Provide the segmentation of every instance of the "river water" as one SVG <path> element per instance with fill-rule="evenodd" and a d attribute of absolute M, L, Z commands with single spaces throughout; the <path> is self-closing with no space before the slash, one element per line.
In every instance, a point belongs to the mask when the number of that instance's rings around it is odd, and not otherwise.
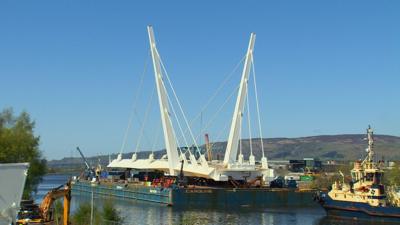
<path fill-rule="evenodd" d="M 285 208 L 270 208 L 254 209 L 242 208 L 235 210 L 213 209 L 177 209 L 152 203 L 115 200 L 114 204 L 124 218 L 124 224 L 141 225 L 141 224 L 156 225 L 162 224 L 169 225 L 181 224 L 186 225 L 200 225 L 211 224 L 220 225 L 224 224 L 235 225 L 243 224 L 266 225 L 352 225 L 377 224 L 366 221 L 344 220 L 329 218 L 321 207 Z M 46 175 L 39 186 L 35 201 L 40 202 L 44 195 L 51 189 L 65 183 L 69 177 L 68 175 Z M 72 197 L 71 212 L 73 213 L 80 203 L 91 201 L 90 197 L 83 197 Z M 98 207 L 102 205 L 102 199 L 94 199 L 94 205 Z"/>

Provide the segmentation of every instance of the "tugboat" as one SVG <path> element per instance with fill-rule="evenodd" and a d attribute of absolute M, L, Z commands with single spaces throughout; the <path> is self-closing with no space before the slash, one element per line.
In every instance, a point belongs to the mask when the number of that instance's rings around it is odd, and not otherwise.
<path fill-rule="evenodd" d="M 375 162 L 374 157 L 374 141 L 372 128 L 369 126 L 367 130 L 367 138 L 368 142 L 367 155 L 363 161 L 359 160 L 354 163 L 354 167 L 351 171 L 351 175 L 352 181 L 348 184 L 344 183 L 344 175 L 340 172 L 343 177 L 343 181 L 336 181 L 329 192 L 319 191 L 316 196 L 316 199 L 326 211 L 328 215 L 339 217 L 347 217 L 355 219 L 367 219 L 377 221 L 383 221 L 400 222 L 400 207 L 397 207 L 391 204 L 385 192 L 385 187 L 382 183 L 382 180 L 384 172 L 379 163 Z"/>

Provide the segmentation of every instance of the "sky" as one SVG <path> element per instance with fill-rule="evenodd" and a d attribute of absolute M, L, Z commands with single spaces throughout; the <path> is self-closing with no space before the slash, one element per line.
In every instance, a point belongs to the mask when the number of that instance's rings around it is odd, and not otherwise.
<path fill-rule="evenodd" d="M 161 127 L 156 96 L 150 101 L 155 85 L 149 53 L 149 46 L 146 26 L 150 24 L 154 27 L 158 50 L 189 122 L 200 113 L 200 119 L 190 124 L 201 145 L 203 132 L 209 132 L 211 140 L 226 140 L 236 96 L 232 97 L 212 121 L 213 116 L 239 83 L 242 65 L 229 75 L 245 54 L 251 31 L 257 34 L 254 55 L 254 67 L 257 81 L 263 137 L 297 137 L 321 135 L 363 133 L 369 123 L 374 127 L 375 133 L 400 136 L 400 12 L 399 1 L 229 1 L 7 1 L 0 1 L 0 110 L 11 106 L 16 113 L 26 110 L 36 123 L 35 133 L 41 137 L 40 148 L 47 159 L 78 156 L 74 148 L 78 145 L 89 156 L 112 153 L 164 148 L 160 132 Z M 206 111 L 201 109 L 227 77 L 230 77 Z M 249 100 L 252 121 L 257 118 L 253 100 Z M 257 122 L 252 122 L 252 137 L 257 137 Z M 143 73 L 143 85 L 139 84 Z M 249 136 L 249 132 L 243 132 L 243 136 Z M 131 117 L 131 128 L 127 129 Z"/>

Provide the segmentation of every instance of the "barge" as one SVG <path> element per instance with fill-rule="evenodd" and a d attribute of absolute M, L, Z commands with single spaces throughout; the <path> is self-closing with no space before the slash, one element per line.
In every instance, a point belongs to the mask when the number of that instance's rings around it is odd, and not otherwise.
<path fill-rule="evenodd" d="M 238 188 L 198 187 L 168 187 L 168 188 L 137 185 L 129 185 L 125 186 L 118 184 L 94 184 L 90 182 L 82 181 L 77 182 L 75 181 L 72 186 L 72 192 L 74 197 L 85 196 L 90 196 L 92 192 L 96 198 L 107 198 L 134 201 L 144 201 L 158 203 L 162 205 L 180 208 L 186 207 L 197 208 L 218 208 L 241 207 L 280 207 L 303 206 L 318 206 L 313 200 L 314 191 L 306 189 L 305 190 L 288 188 L 269 188 L 265 187 L 255 188 Z"/>
<path fill-rule="evenodd" d="M 275 178 L 274 170 L 269 167 L 262 138 L 262 133 L 258 103 L 253 55 L 256 34 L 251 33 L 248 48 L 244 58 L 244 64 L 233 114 L 226 148 L 223 160 L 213 160 L 210 147 L 205 153 L 198 145 L 177 97 L 156 45 L 153 28 L 148 25 L 148 31 L 150 47 L 164 139 L 166 154 L 160 158 L 155 158 L 153 153 L 149 154 L 148 158 L 138 159 L 138 143 L 133 157 L 122 159 L 123 146 L 116 159 L 109 162 L 107 167 L 111 170 L 129 171 L 131 175 L 123 175 L 124 179 L 116 182 L 102 181 L 99 176 L 84 179 L 74 181 L 72 185 L 73 197 L 92 193 L 98 197 L 133 200 L 138 201 L 148 201 L 176 207 L 234 207 L 305 206 L 314 204 L 313 199 L 314 190 L 301 190 L 291 184 L 283 185 L 281 181 L 269 187 L 269 182 Z M 252 140 L 249 103 L 249 83 L 250 79 L 254 84 L 255 100 L 259 138 Z M 245 157 L 242 151 L 243 144 L 241 140 L 243 119 L 246 115 L 248 124 L 250 144 L 250 154 Z M 179 147 L 179 142 L 174 127 L 178 125 L 185 143 L 184 147 Z M 87 163 L 85 163 L 90 175 L 95 173 Z M 254 152 L 260 150 L 260 159 L 256 160 Z M 140 173 L 145 174 L 144 180 L 136 177 Z M 258 149 L 253 149 L 252 141 L 257 143 Z M 148 178 L 149 173 L 157 174 L 156 177 Z M 183 132 L 182 124 L 186 125 L 187 132 Z M 174 95 L 168 95 L 168 90 L 172 90 Z M 174 109 L 174 105 L 178 105 L 179 109 Z M 181 117 L 177 117 L 176 112 L 180 113 Z M 153 182 L 156 180 L 162 180 L 162 182 Z M 176 104 L 171 104 L 174 99 Z M 131 179 L 137 179 L 134 183 Z"/>

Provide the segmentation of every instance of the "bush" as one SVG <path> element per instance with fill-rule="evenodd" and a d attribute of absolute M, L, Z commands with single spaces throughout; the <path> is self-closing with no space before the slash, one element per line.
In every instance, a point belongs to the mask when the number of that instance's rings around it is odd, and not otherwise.
<path fill-rule="evenodd" d="M 119 225 L 123 224 L 123 218 L 121 217 L 119 212 L 111 201 L 107 201 L 103 203 L 102 211 L 99 211 L 95 205 L 93 211 L 93 225 Z M 90 225 L 91 210 L 91 206 L 90 202 L 86 202 L 80 204 L 78 208 L 75 212 L 72 218 L 73 225 Z"/>
<path fill-rule="evenodd" d="M 118 210 L 115 207 L 112 201 L 106 201 L 103 206 L 102 217 L 104 222 L 102 223 L 105 225 L 114 225 L 121 224 L 123 223 L 123 219 L 120 214 Z"/>
<path fill-rule="evenodd" d="M 74 214 L 72 218 L 73 225 L 90 225 L 91 215 L 91 204 L 87 202 L 85 203 L 81 203 L 78 208 Z M 101 224 L 99 212 L 95 206 L 93 206 L 93 224 L 98 225 L 100 225 Z"/>

